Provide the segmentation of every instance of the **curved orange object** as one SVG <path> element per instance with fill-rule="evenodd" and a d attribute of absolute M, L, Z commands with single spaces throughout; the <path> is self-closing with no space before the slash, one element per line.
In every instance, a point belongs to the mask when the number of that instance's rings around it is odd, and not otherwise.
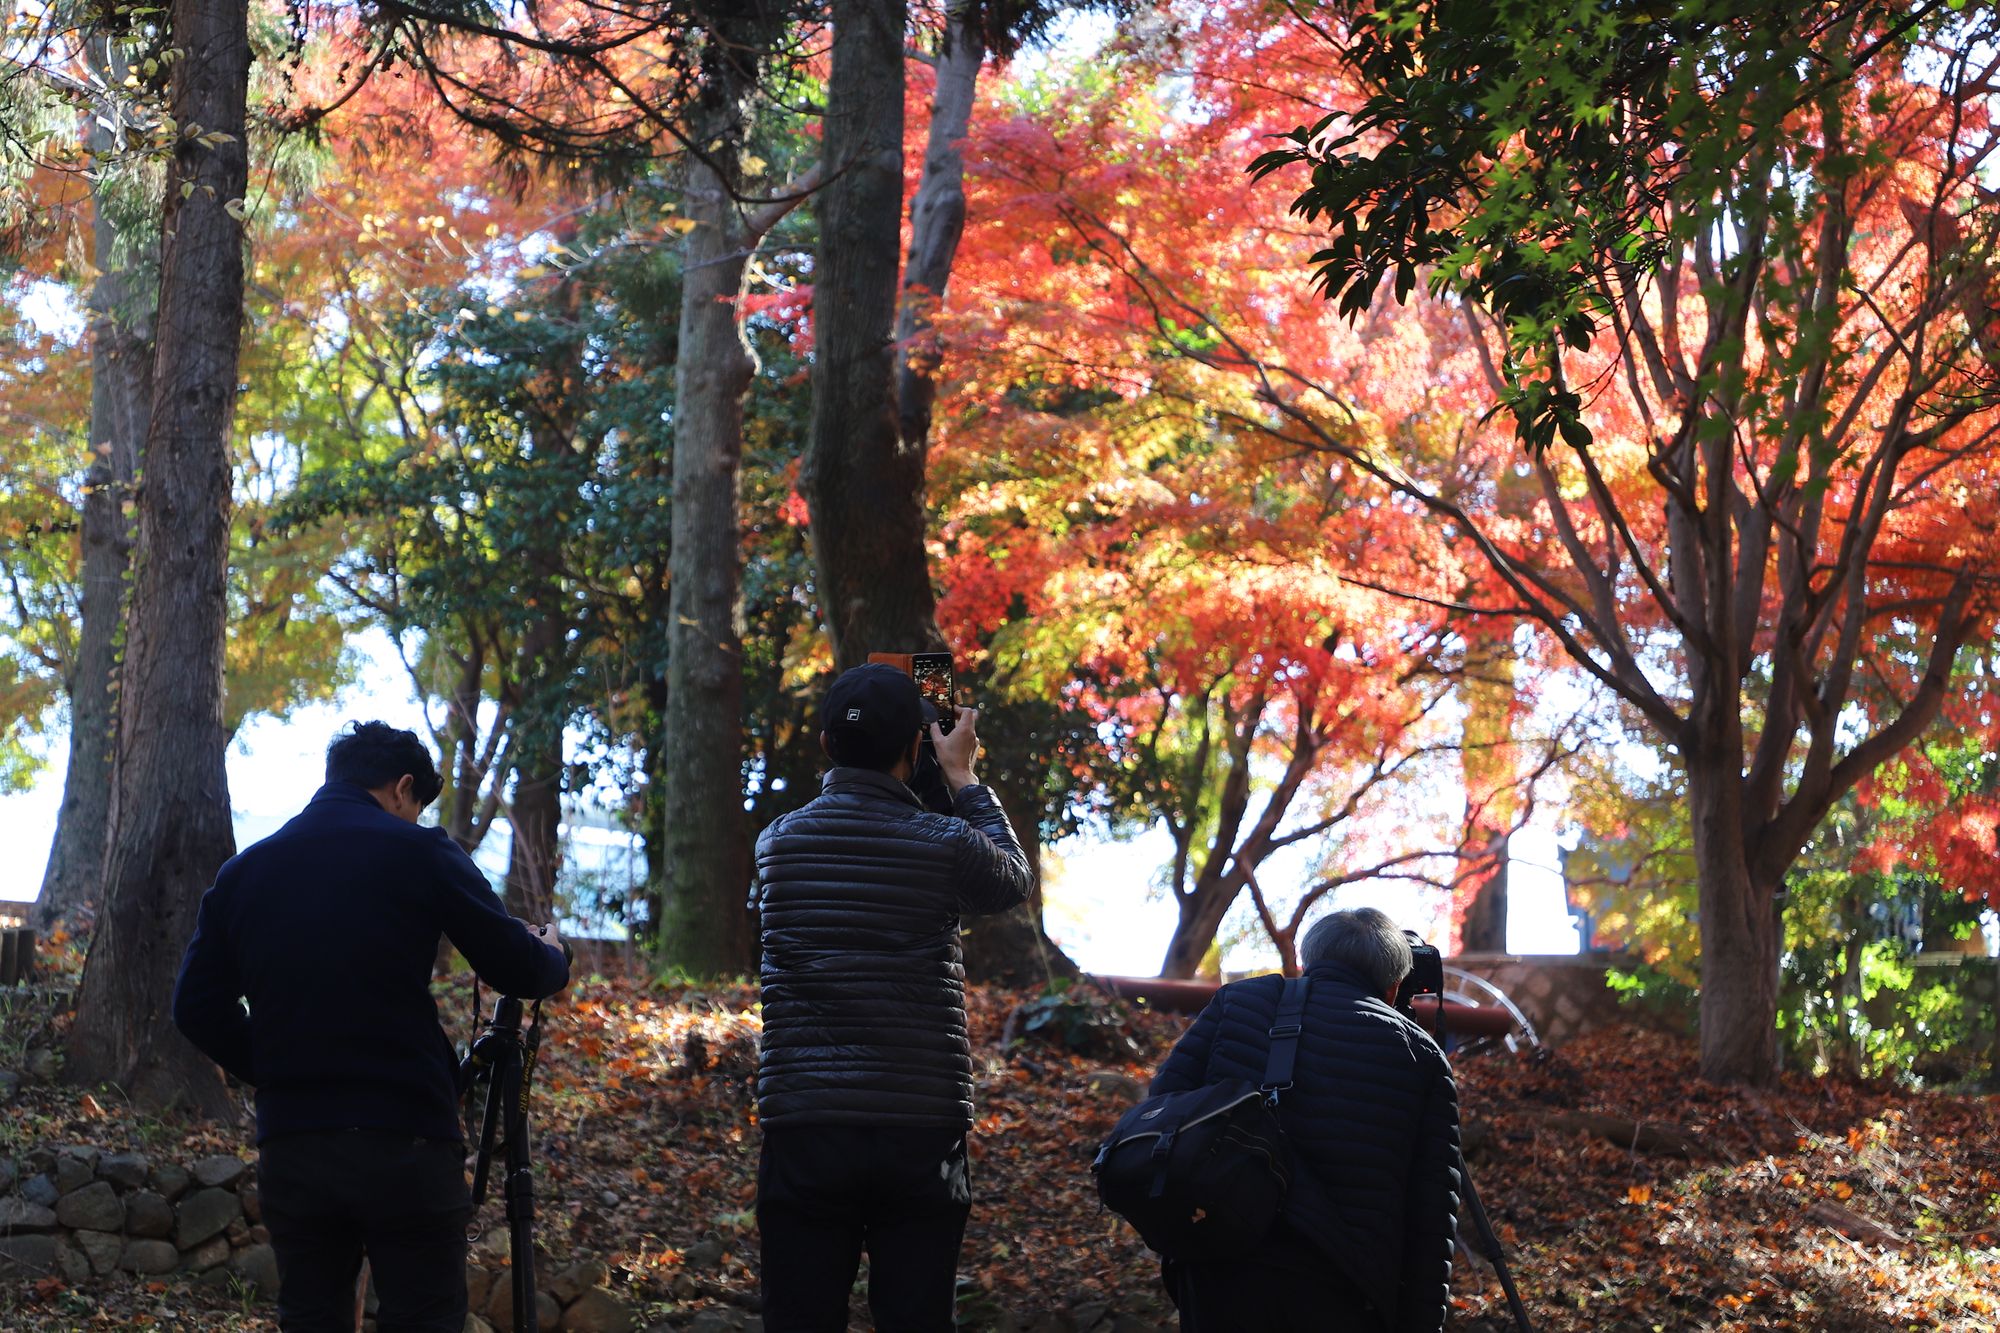
<path fill-rule="evenodd" d="M 1194 1013 L 1205 1007 L 1220 985 L 1209 981 L 1109 976 L 1093 976 L 1092 981 L 1119 998 L 1144 1001 L 1166 1012 Z M 1413 1018 L 1428 1030 L 1438 1026 L 1437 1007 L 1443 1003 L 1442 1027 L 1446 1033 L 1477 1038 L 1505 1036 L 1514 1026 L 1512 1016 L 1502 1007 L 1468 1005 L 1431 995 L 1417 996 L 1412 1003 Z"/>

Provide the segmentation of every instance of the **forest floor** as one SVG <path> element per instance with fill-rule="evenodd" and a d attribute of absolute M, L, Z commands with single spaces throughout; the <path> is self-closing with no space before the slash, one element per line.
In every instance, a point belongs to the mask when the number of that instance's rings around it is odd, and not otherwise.
<path fill-rule="evenodd" d="M 1484 1054 L 1459 1061 L 1460 1092 L 1476 1180 L 1537 1328 L 1545 1333 L 1984 1331 L 2000 1327 L 2000 1098 L 1911 1093 L 1882 1085 L 1793 1077 L 1761 1094 L 1703 1084 L 1690 1043 L 1635 1028 L 1597 1033 L 1544 1058 Z M 750 986 L 694 989 L 590 978 L 549 1008 L 534 1106 L 542 1246 L 555 1261 L 599 1257 L 645 1327 L 753 1328 L 756 994 Z M 1087 1166 L 1097 1145 L 1186 1021 L 1139 1008 L 1108 1027 L 1112 1007 L 1098 998 L 1066 1006 L 1027 994 L 975 988 L 971 1004 L 980 1109 L 973 1150 L 975 1207 L 961 1259 L 961 1326 L 970 1330 L 1137 1330 L 1172 1326 L 1150 1257 L 1130 1230 L 1098 1207 Z M 113 1278 L 75 1290 L 54 1279 L 0 1289 L 0 1326 L 14 1333 L 107 1329 L 274 1330 L 268 1310 L 175 1280 Z M 41 1083 L 25 1087 L 0 1120 L 0 1155 L 76 1141 L 188 1157 L 249 1148 L 242 1128 L 147 1119 L 107 1097 Z M 1486 1265 L 1462 1261 L 1454 1268 L 1452 1329 L 1491 1333 L 1512 1327 L 1499 1283 Z M 63 1018 L 8 1012 L 6 1044 L 59 1037 Z M 470 994 L 453 984 L 442 1005 L 455 1029 L 469 1022 Z M 486 1246 L 504 1236 L 496 1203 L 488 1203 Z M 1636 1121 L 1648 1125 L 1639 1151 L 1630 1143 Z M 1000 1037 L 1033 1027 L 1007 1050 Z"/>

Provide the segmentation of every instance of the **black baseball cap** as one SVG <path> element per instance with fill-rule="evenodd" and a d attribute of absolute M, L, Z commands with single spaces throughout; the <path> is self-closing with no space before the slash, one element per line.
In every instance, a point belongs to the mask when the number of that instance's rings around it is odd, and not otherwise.
<path fill-rule="evenodd" d="M 869 663 L 849 669 L 838 677 L 826 693 L 822 716 L 822 730 L 855 737 L 866 751 L 880 754 L 899 751 L 910 743 L 926 720 L 925 704 L 911 675 L 885 663 Z"/>

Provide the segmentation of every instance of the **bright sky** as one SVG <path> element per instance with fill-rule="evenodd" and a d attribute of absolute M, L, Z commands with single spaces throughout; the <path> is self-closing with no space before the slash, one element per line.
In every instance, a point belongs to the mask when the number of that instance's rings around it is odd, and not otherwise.
<path fill-rule="evenodd" d="M 385 635 L 369 630 L 354 641 L 365 660 L 356 685 L 332 705 L 311 705 L 282 722 L 266 718 L 247 724 L 229 750 L 227 765 L 239 847 L 268 835 L 306 803 L 321 782 L 325 745 L 346 720 L 374 718 L 420 731 L 423 713 Z M 1148 891 L 1170 848 L 1163 830 L 1157 829 L 1126 843 L 1077 836 L 1051 848 L 1047 919 L 1050 933 L 1089 972 L 1130 975 L 1156 974 L 1176 918 L 1172 904 Z M 1510 872 L 1509 949 L 1516 952 L 1575 952 L 1575 931 L 1564 912 L 1553 832 L 1533 827 L 1517 837 Z M 64 739 L 59 732 L 48 739 L 50 763 L 33 790 L 0 798 L 0 899 L 29 900 L 36 896 L 52 839 L 63 780 Z M 1377 906 L 1405 925 L 1442 942 L 1441 927 L 1408 889 L 1358 886 L 1335 895 L 1335 907 Z M 1228 952 L 1226 965 L 1237 969 L 1270 960 L 1252 939 Z M 505 864 L 504 837 L 481 847 L 478 859 L 494 873 Z"/>

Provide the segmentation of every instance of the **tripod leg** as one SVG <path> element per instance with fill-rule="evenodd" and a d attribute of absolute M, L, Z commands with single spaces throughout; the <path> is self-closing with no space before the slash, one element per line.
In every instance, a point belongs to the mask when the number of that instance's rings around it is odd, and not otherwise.
<path fill-rule="evenodd" d="M 1468 1167 L 1461 1154 L 1459 1159 L 1460 1181 L 1485 1255 L 1493 1264 L 1521 1333 L 1533 1333 L 1532 1326 L 1506 1263 L 1503 1249 L 1479 1198 Z"/>
<path fill-rule="evenodd" d="M 536 1308 L 533 1183 L 522 1071 L 518 1051 L 510 1061 L 506 1106 L 507 1122 L 504 1196 L 510 1232 L 512 1268 L 511 1274 L 516 1333 L 536 1333 L 538 1324 Z"/>

